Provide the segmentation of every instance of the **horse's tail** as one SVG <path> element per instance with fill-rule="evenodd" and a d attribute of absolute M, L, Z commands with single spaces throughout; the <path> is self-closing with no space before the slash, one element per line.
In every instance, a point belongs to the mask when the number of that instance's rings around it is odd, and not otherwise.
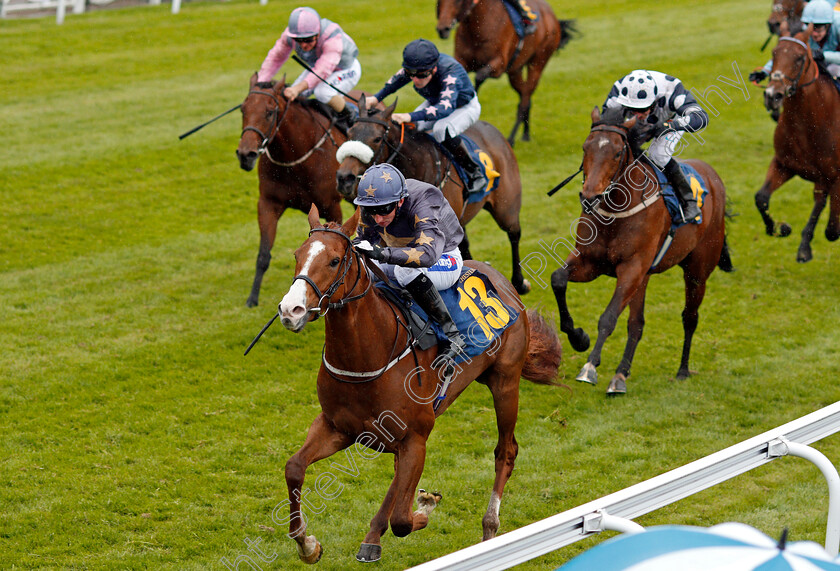
<path fill-rule="evenodd" d="M 559 386 L 566 386 L 555 381 L 558 375 L 561 358 L 561 343 L 556 332 L 536 310 L 527 310 L 527 316 L 529 323 L 530 339 L 527 356 L 522 372 L 524 378 L 535 383 Z"/>
<path fill-rule="evenodd" d="M 562 49 L 569 41 L 581 35 L 576 27 L 576 20 L 558 20 L 561 34 L 560 42 L 556 50 Z"/>
<path fill-rule="evenodd" d="M 724 241 L 719 260 L 717 265 L 722 271 L 727 272 L 731 272 L 735 271 L 735 269 L 731 259 L 730 252 L 726 238 L 724 236 Z"/>

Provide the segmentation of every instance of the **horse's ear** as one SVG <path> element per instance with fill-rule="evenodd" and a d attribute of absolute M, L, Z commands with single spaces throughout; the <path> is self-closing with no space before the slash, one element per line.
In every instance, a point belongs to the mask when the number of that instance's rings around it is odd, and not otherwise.
<path fill-rule="evenodd" d="M 801 31 L 800 33 L 796 34 L 796 36 L 809 46 L 809 52 L 810 50 L 810 43 L 807 39 L 811 37 L 813 31 L 814 23 L 809 23 L 806 29 Z"/>
<path fill-rule="evenodd" d="M 284 72 L 284 74 L 280 80 L 275 84 L 274 89 L 276 93 L 280 93 L 285 89 L 286 83 L 286 75 Z"/>
<path fill-rule="evenodd" d="M 347 236 L 351 236 L 356 233 L 356 232 L 360 217 L 360 209 L 361 208 L 357 207 L 353 215 L 343 224 L 341 228 L 343 233 Z"/>
<path fill-rule="evenodd" d="M 631 129 L 636 125 L 637 121 L 637 117 L 634 116 L 624 122 L 622 126 L 627 130 Z"/>
<path fill-rule="evenodd" d="M 256 85 L 258 81 L 258 72 L 254 72 L 250 79 L 250 89 L 253 89 Z"/>
<path fill-rule="evenodd" d="M 601 118 L 601 114 L 599 109 L 597 105 L 592 109 L 591 118 L 592 124 L 599 122 Z"/>
<path fill-rule="evenodd" d="M 320 220 L 319 212 L 317 206 L 313 203 L 311 207 L 308 215 L 308 219 L 310 227 L 310 229 L 315 229 L 313 228 L 321 227 Z"/>
<path fill-rule="evenodd" d="M 398 99 L 399 98 L 395 98 L 394 102 L 383 110 L 383 119 L 386 121 L 390 118 L 397 105 Z"/>
<path fill-rule="evenodd" d="M 366 103 L 367 95 L 363 92 L 359 98 L 358 104 L 359 110 L 359 117 L 367 117 L 368 115 L 367 107 Z"/>

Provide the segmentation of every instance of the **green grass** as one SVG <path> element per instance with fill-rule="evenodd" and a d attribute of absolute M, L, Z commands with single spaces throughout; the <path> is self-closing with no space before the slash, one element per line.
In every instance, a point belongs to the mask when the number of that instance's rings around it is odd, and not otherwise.
<path fill-rule="evenodd" d="M 258 310 L 245 309 L 257 251 L 256 174 L 241 172 L 233 155 L 241 129 L 235 113 L 180 142 L 176 136 L 243 100 L 249 79 L 282 29 L 294 2 L 272 0 L 268 5 L 239 1 L 187 3 L 175 17 L 165 4 L 69 16 L 61 27 L 50 18 L 3 21 L 0 108 L 4 148 L 0 164 L 0 340 L 0 511 L 0 548 L 5 568 L 220 568 L 248 550 L 244 538 L 260 538 L 276 569 L 302 569 L 285 531 L 271 521 L 271 511 L 286 495 L 282 469 L 319 410 L 314 384 L 324 334 L 321 321 L 296 336 L 275 325 L 247 358 L 241 354 L 288 288 L 294 271 L 292 253 L 309 230 L 303 214 L 289 211 L 282 219 Z M 797 234 L 785 241 L 766 237 L 752 201 L 771 157 L 773 127 L 761 105 L 761 92 L 750 85 L 749 98 L 716 80 L 764 64 L 765 3 L 620 1 L 553 1 L 558 17 L 576 19 L 582 34 L 550 62 L 534 100 L 531 142 L 515 146 L 523 178 L 523 256 L 562 236 L 580 212 L 575 182 L 551 199 L 544 192 L 578 167 L 592 107 L 601 104 L 612 82 L 632 68 L 649 67 L 680 76 L 689 87 L 721 86 L 732 103 L 711 98 L 720 113 L 685 155 L 706 159 L 721 173 L 736 217 L 728 228 L 737 273 L 716 272 L 709 281 L 690 365 L 698 373 L 686 382 L 674 382 L 682 341 L 682 278 L 677 270 L 650 280 L 646 326 L 624 399 L 606 400 L 603 385 L 593 388 L 573 381 L 586 356 L 572 352 L 565 339 L 562 373 L 572 392 L 522 383 L 517 436 L 521 451 L 501 507 L 503 533 L 660 474 L 836 401 L 838 254 L 818 226 L 812 263 L 796 265 Z M 432 432 L 422 486 L 445 495 L 428 528 L 403 540 L 386 533 L 380 570 L 406 568 L 477 542 L 492 482 L 495 421 L 488 392 L 478 385 L 468 389 Z M 801 460 L 785 458 L 642 518 L 640 524 L 743 522 L 774 535 L 789 526 L 792 540 L 824 541 L 827 493 L 818 469 Z M 373 92 L 399 65 L 402 46 L 415 36 L 434 37 L 433 3 L 417 0 L 388 4 L 361 0 L 315 4 L 323 15 L 341 23 L 359 43 L 364 74 L 359 87 Z M 360 476 L 339 475 L 344 491 L 309 522 L 326 548 L 321 569 L 347 569 L 391 480 L 390 456 L 359 463 Z M 570 286 L 570 310 L 591 335 L 613 290 L 613 279 Z M 485 213 L 470 224 L 473 254 L 510 273 L 507 240 Z M 773 197 L 773 213 L 800 231 L 811 209 L 810 185 L 794 180 Z M 517 102 L 505 79 L 482 87 L 482 117 L 508 132 Z M 611 534 L 602 534 L 523 565 L 523 569 L 550 569 Z M 605 349 L 600 374 L 607 379 L 619 360 L 626 337 L 626 314 Z M 556 321 L 554 295 L 536 285 L 525 301 Z M 831 459 L 840 457 L 840 441 L 834 436 L 815 445 Z M 333 469 L 327 460 L 309 468 L 307 482 Z M 408 110 L 419 100 L 403 89 L 399 109 Z M 437 44 L 451 54 L 451 40 Z"/>

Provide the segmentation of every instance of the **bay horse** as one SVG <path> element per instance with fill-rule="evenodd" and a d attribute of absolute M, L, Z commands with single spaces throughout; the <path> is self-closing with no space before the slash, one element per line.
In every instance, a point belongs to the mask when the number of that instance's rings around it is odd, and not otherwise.
<path fill-rule="evenodd" d="M 549 58 L 571 40 L 575 32 L 574 20 L 558 20 L 548 2 L 544 0 L 527 0 L 529 7 L 539 15 L 536 31 L 520 40 L 502 0 L 437 0 L 437 31 L 441 39 L 447 39 L 453 27 L 458 25 L 454 43 L 454 57 L 469 72 L 475 72 L 475 86 L 477 91 L 487 78 L 497 78 L 506 73 L 512 87 L 520 97 L 515 124 L 507 140 L 513 146 L 519 126 L 523 126 L 522 141 L 530 141 L 530 119 L 531 99 Z"/>
<path fill-rule="evenodd" d="M 337 165 L 334 153 L 347 138 L 330 117 L 316 110 L 303 100 L 288 101 L 283 94 L 285 78 L 268 86 L 258 86 L 256 72 L 250 79 L 249 93 L 241 107 L 243 128 L 236 153 L 242 170 L 251 171 L 259 159 L 258 171 L 259 177 L 258 222 L 260 233 L 260 243 L 252 289 L 245 304 L 249 307 L 257 306 L 262 279 L 269 266 L 279 218 L 288 207 L 307 213 L 314 203 L 328 220 L 338 222 L 342 221 L 341 198 L 335 190 L 334 182 Z"/>
<path fill-rule="evenodd" d="M 771 13 L 767 20 L 767 24 L 770 35 L 782 36 L 781 26 L 785 21 L 791 30 L 798 30 L 801 26 L 801 20 L 802 12 L 807 2 L 806 0 L 773 0 L 772 5 Z"/>
<path fill-rule="evenodd" d="M 339 193 L 349 200 L 356 197 L 358 179 L 370 165 L 382 162 L 392 163 L 405 177 L 424 181 L 439 187 L 456 214 L 464 230 L 464 237 L 459 247 L 465 260 L 472 259 L 465 227 L 483 208 L 488 211 L 502 230 L 506 231 L 511 246 L 512 262 L 512 274 L 511 281 L 519 294 L 530 292 L 530 284 L 522 275 L 519 252 L 521 229 L 519 218 L 522 191 L 518 163 L 511 147 L 497 128 L 480 120 L 465 132 L 487 155 L 483 160 L 493 165 L 500 174 L 497 188 L 477 202 L 467 203 L 464 198 L 464 183 L 460 180 L 451 161 L 427 134 L 402 127 L 391 120 L 397 101 L 383 110 L 368 111 L 361 100 L 359 120 L 348 130 L 348 142 L 340 148 L 337 158 L 340 162 L 336 175 Z"/>
<path fill-rule="evenodd" d="M 764 93 L 765 107 L 771 111 L 782 111 L 774 133 L 774 153 L 763 184 L 755 195 L 755 202 L 764 223 L 767 235 L 785 237 L 791 233 L 791 227 L 786 223 L 777 224 L 768 212 L 771 194 L 794 175 L 814 183 L 814 207 L 802 232 L 796 259 L 801 263 L 812 260 L 811 243 L 817 221 L 826 204 L 827 198 L 831 196 L 830 213 L 824 236 L 831 242 L 840 238 L 840 132 L 835 128 L 840 120 L 840 96 L 829 74 L 821 71 L 812 56 L 808 41 L 811 35 L 812 24 L 795 36 L 782 36 L 773 52 L 773 67 Z"/>
<path fill-rule="evenodd" d="M 317 377 L 317 392 L 321 410 L 310 427 L 303 446 L 286 462 L 285 475 L 289 494 L 290 536 L 295 539 L 301 560 L 314 564 L 322 554 L 322 546 L 313 535 L 307 535 L 307 521 L 301 513 L 301 493 L 307 466 L 356 444 L 352 451 L 368 459 L 384 451 L 394 455 L 395 475 L 381 506 L 371 522 L 356 559 L 371 562 L 381 558 L 381 537 L 389 527 L 398 538 L 424 528 L 442 495 L 420 492 L 417 510 L 412 512 L 413 498 L 424 468 L 426 443 L 437 419 L 474 379 L 488 387 L 492 395 L 498 426 L 498 441 L 495 451 L 495 480 L 482 524 L 484 540 L 494 537 L 499 526 L 499 510 L 504 487 L 512 472 L 519 447 L 513 434 L 518 412 L 519 376 L 537 383 L 562 386 L 555 382 L 561 355 L 559 338 L 536 311 L 523 312 L 501 335 L 494 349 L 462 363 L 437 411 L 432 403 L 439 386 L 431 365 L 438 350 L 413 348 L 401 315 L 373 284 L 363 259 L 350 242 L 359 221 L 359 209 L 343 226 L 332 222 L 322 227 L 315 205 L 309 213 L 310 237 L 295 251 L 295 280 L 278 307 L 284 327 L 297 333 L 320 314 L 325 318 L 325 338 L 322 361 Z M 481 299 L 494 308 L 500 300 L 512 307 L 524 307 L 505 277 L 488 265 L 473 261 L 466 264 L 486 274 L 500 295 Z M 502 315 L 494 309 L 485 309 L 487 317 Z"/>
<path fill-rule="evenodd" d="M 663 200 L 659 199 L 660 188 L 653 165 L 642 158 L 637 146 L 630 143 L 636 117 L 624 121 L 620 108 L 608 110 L 602 117 L 597 107 L 591 113 L 591 130 L 583 146 L 584 154 L 582 168 L 585 176 L 580 197 L 583 210 L 576 232 L 576 242 L 563 266 L 552 273 L 551 284 L 558 304 L 561 327 L 576 352 L 589 349 L 590 339 L 582 328 L 576 328 L 567 306 L 566 291 L 568 282 L 589 282 L 601 275 L 616 277 L 616 289 L 606 309 L 599 319 L 597 341 L 577 379 L 594 385 L 597 381 L 596 367 L 600 364 L 603 345 L 614 330 L 620 314 L 629 304 L 628 337 L 623 357 L 607 390 L 608 395 L 626 394 L 626 382 L 637 345 L 643 333 L 646 288 L 651 275 L 665 271 L 676 265 L 682 266 L 685 285 L 685 305 L 682 315 L 684 343 L 677 379 L 689 377 L 689 357 L 692 338 L 698 322 L 698 311 L 705 293 L 706 282 L 717 265 L 726 271 L 732 270 L 725 238 L 725 186 L 712 166 L 698 160 L 685 161 L 696 169 L 705 180 L 709 193 L 701 205 L 702 224 L 685 224 L 678 228 L 664 257 L 654 266 L 657 255 L 669 234 L 672 220 Z"/>

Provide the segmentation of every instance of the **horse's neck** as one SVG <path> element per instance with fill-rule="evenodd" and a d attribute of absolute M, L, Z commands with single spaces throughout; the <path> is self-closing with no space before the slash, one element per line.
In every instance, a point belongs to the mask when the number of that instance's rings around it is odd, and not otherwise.
<path fill-rule="evenodd" d="M 435 168 L 443 155 L 431 137 L 419 132 L 411 132 L 406 134 L 402 145 L 392 162 L 403 174 L 407 178 L 413 178 L 433 182 L 428 178 L 439 169 Z M 393 148 L 400 147 L 399 138 L 395 136 L 395 140 L 391 141 Z M 394 151 L 390 148 L 389 155 Z"/>
<path fill-rule="evenodd" d="M 330 121 L 320 113 L 300 102 L 294 101 L 288 103 L 289 107 L 269 147 L 270 152 L 275 159 L 292 160 L 299 157 L 311 149 L 329 127 Z"/>
<path fill-rule="evenodd" d="M 641 155 L 634 158 L 631 153 L 630 164 L 619 178 L 617 186 L 611 193 L 617 193 L 609 200 L 611 208 L 605 210 L 624 212 L 634 208 L 644 202 L 650 202 L 661 189 L 655 167 Z"/>

